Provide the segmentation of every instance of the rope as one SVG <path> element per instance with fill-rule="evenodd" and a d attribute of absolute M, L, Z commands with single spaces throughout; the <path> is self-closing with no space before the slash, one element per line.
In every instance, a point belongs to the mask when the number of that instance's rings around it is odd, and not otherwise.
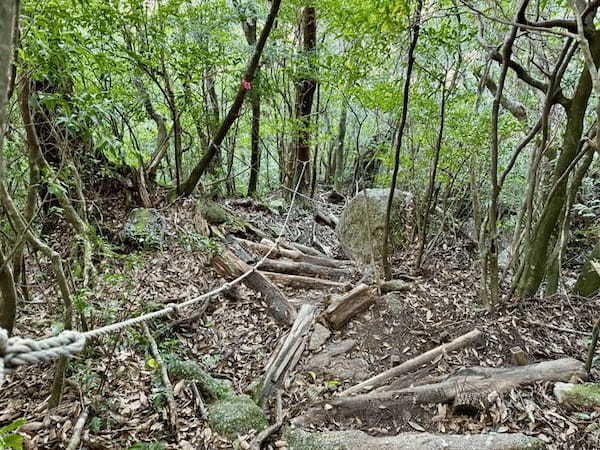
<path fill-rule="evenodd" d="M 227 282 L 215 289 L 179 304 L 168 304 L 165 308 L 116 323 L 85 332 L 80 332 L 72 330 L 65 330 L 56 336 L 40 340 L 25 339 L 20 337 L 8 337 L 8 332 L 0 327 L 0 385 L 2 385 L 5 374 L 19 366 L 35 364 L 41 362 L 46 362 L 62 356 L 71 357 L 83 350 L 88 339 L 95 338 L 176 312 L 180 309 L 219 294 L 229 289 L 242 281 L 258 269 L 278 246 L 288 225 L 291 214 L 298 190 L 302 181 L 307 163 L 304 162 L 301 173 L 293 194 L 284 224 L 276 240 L 269 250 L 254 266 L 231 282 Z"/>

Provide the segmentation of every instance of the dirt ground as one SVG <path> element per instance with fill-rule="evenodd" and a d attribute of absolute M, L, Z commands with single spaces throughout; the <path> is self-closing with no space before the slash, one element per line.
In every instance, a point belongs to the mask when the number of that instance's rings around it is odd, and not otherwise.
<path fill-rule="evenodd" d="M 468 240 L 451 236 L 428 256 L 423 273 L 411 276 L 411 254 L 397 253 L 394 265 L 395 275 L 408 281 L 408 291 L 387 295 L 329 339 L 329 345 L 353 339 L 352 349 L 340 357 L 349 361 L 349 370 L 318 372 L 310 367 L 315 352 L 306 352 L 285 386 L 283 397 L 286 420 L 299 415 L 318 399 L 329 398 L 341 390 L 478 327 L 484 335 L 479 345 L 451 353 L 396 383 L 407 386 L 415 380 L 449 374 L 468 366 L 504 367 L 512 365 L 510 349 L 519 345 L 531 362 L 570 357 L 584 360 L 593 321 L 600 316 L 600 300 L 563 295 L 502 305 L 490 310 L 479 306 L 473 247 Z M 22 416 L 28 420 L 22 430 L 31 449 L 64 449 L 83 406 L 91 408 L 82 448 L 93 449 L 127 448 L 137 442 L 164 442 L 168 448 L 233 448 L 234 443 L 213 432 L 202 417 L 192 387 L 183 380 L 174 387 L 180 421 L 177 439 L 169 432 L 162 384 L 141 330 L 134 328 L 97 340 L 70 363 L 62 406 L 48 412 L 46 405 L 53 372 L 49 363 L 19 369 L 10 375 L 0 391 L 0 426 Z M 210 269 L 209 255 L 194 230 L 193 209 L 189 200 L 161 210 L 167 218 L 170 244 L 168 250 L 116 252 L 108 248 L 102 260 L 97 261 L 98 285 L 93 293 L 78 292 L 77 303 L 90 328 L 119 320 L 197 295 L 223 283 Z M 267 360 L 286 331 L 274 322 L 255 293 L 242 286 L 227 295 L 219 296 L 172 317 L 150 324 L 163 355 L 198 362 L 218 379 L 227 380 L 240 393 L 262 374 Z M 472 416 L 453 414 L 449 406 L 436 405 L 410 410 L 410 414 L 382 415 L 366 422 L 322 423 L 320 429 L 361 429 L 375 435 L 393 434 L 402 431 L 423 431 L 465 433 L 522 431 L 545 440 L 551 449 L 597 449 L 600 441 L 600 411 L 577 412 L 560 407 L 552 393 L 553 383 L 540 383 L 510 392 L 488 410 Z M 59 327 L 60 308 L 46 260 L 36 258 L 28 263 L 29 301 L 20 306 L 16 335 L 32 337 L 48 336 Z M 310 211 L 294 212 L 285 235 L 290 240 L 309 244 L 314 234 L 331 256 L 342 256 L 333 229 L 314 222 Z M 262 203 L 228 202 L 228 207 L 267 233 L 278 234 L 286 212 L 278 201 Z M 285 294 L 295 303 L 319 304 L 330 292 L 319 290 L 286 289 Z M 124 212 L 107 208 L 108 226 L 116 230 L 124 218 Z M 67 235 L 58 227 L 54 235 L 66 256 L 71 252 Z M 285 445 L 276 434 L 264 448 Z M 325 208 L 338 215 L 342 206 L 322 204 Z M 251 441 L 252 435 L 240 436 L 238 444 Z M 362 275 L 359 269 L 349 277 L 354 282 Z M 185 321 L 201 309 L 205 310 L 197 319 Z M 591 378 L 598 381 L 600 374 L 595 368 Z"/>

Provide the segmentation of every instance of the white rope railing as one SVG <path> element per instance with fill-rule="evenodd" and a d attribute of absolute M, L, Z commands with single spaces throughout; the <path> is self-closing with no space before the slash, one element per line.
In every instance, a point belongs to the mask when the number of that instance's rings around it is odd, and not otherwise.
<path fill-rule="evenodd" d="M 299 188 L 302 181 L 307 163 L 304 162 L 298 182 L 294 190 L 284 224 L 277 238 L 267 253 L 254 265 L 244 273 L 230 282 L 225 283 L 219 287 L 179 304 L 171 303 L 159 310 L 85 332 L 80 332 L 73 330 L 65 330 L 56 336 L 39 340 L 17 337 L 9 337 L 5 329 L 0 328 L 0 385 L 2 385 L 6 373 L 20 366 L 46 362 L 63 356 L 70 357 L 82 351 L 88 339 L 95 338 L 176 312 L 180 309 L 217 295 L 241 282 L 260 267 L 278 246 L 288 225 Z"/>

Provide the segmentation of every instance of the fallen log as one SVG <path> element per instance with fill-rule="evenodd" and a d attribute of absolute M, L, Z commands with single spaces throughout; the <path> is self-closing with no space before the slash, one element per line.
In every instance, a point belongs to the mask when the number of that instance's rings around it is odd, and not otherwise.
<path fill-rule="evenodd" d="M 332 288 L 345 291 L 349 289 L 349 283 L 345 283 L 317 278 L 298 275 L 294 275 L 263 271 L 262 271 L 260 273 L 278 285 L 282 285 L 306 289 L 309 288 L 319 289 L 324 288 Z"/>
<path fill-rule="evenodd" d="M 292 250 L 298 250 L 308 255 L 317 256 L 327 256 L 316 249 L 299 243 L 282 240 L 280 244 L 285 247 Z"/>
<path fill-rule="evenodd" d="M 322 222 L 326 225 L 334 229 L 337 227 L 338 223 L 338 219 L 334 216 L 321 210 L 316 210 L 314 215 L 317 222 Z"/>
<path fill-rule="evenodd" d="M 346 431 L 308 432 L 298 429 L 291 429 L 286 435 L 289 450 L 305 450 L 310 442 L 310 448 L 324 448 L 374 450 L 437 450 L 441 449 L 448 450 L 517 450 L 536 449 L 543 450 L 546 446 L 543 440 L 520 433 L 492 433 L 467 435 L 423 433 L 401 433 L 395 436 L 375 437 L 357 430 Z"/>
<path fill-rule="evenodd" d="M 84 407 L 73 429 L 73 433 L 66 450 L 75 450 L 80 448 L 81 439 L 83 430 L 89 414 L 89 407 Z"/>
<path fill-rule="evenodd" d="M 474 367 L 461 370 L 439 383 L 427 384 L 403 389 L 351 396 L 340 397 L 320 403 L 293 421 L 298 424 L 323 423 L 329 419 L 338 420 L 342 418 L 357 417 L 366 420 L 372 415 L 391 417 L 398 414 L 411 405 L 435 403 L 451 403 L 456 409 L 467 405 L 469 409 L 487 407 L 498 395 L 520 386 L 531 384 L 538 381 L 568 381 L 574 377 L 585 377 L 584 364 L 576 359 L 567 358 L 558 360 L 508 368 L 494 368 Z"/>
<path fill-rule="evenodd" d="M 376 299 L 374 290 L 365 284 L 360 284 L 346 294 L 338 298 L 334 299 L 324 312 L 320 315 L 320 319 L 331 329 L 338 330 L 348 323 L 353 316 L 368 309 L 371 305 L 375 303 Z"/>
<path fill-rule="evenodd" d="M 266 304 L 271 315 L 279 322 L 285 324 L 290 325 L 294 322 L 296 315 L 296 311 L 281 291 L 259 271 L 254 270 L 242 281 L 245 285 L 261 294 L 263 300 Z M 221 247 L 221 251 L 213 256 L 212 263 L 216 271 L 222 276 L 228 279 L 235 279 L 251 269 L 251 267 L 234 254 L 234 253 L 225 247 Z"/>
<path fill-rule="evenodd" d="M 371 390 L 387 383 L 389 379 L 396 377 L 400 375 L 414 370 L 426 363 L 432 361 L 440 355 L 444 353 L 457 350 L 471 344 L 481 338 L 481 332 L 476 329 L 468 333 L 459 337 L 448 343 L 439 346 L 388 370 L 377 375 L 342 392 L 341 395 L 347 395 L 359 392 L 365 390 Z"/>
<path fill-rule="evenodd" d="M 174 396 L 173 386 L 169 377 L 167 368 L 159 352 L 157 344 L 145 322 L 142 325 L 145 336 L 150 345 L 151 352 L 159 368 L 162 381 L 165 391 L 165 395 L 168 406 L 169 414 L 169 426 L 172 432 L 177 436 L 178 430 L 178 411 L 176 402 Z"/>
<path fill-rule="evenodd" d="M 290 259 L 296 261 L 300 261 L 308 263 L 327 267 L 338 268 L 344 265 L 351 265 L 353 261 L 347 260 L 338 260 L 326 257 L 307 255 L 298 250 L 292 250 L 278 246 L 273 242 L 267 239 L 264 239 L 259 243 L 242 239 L 238 239 L 242 244 L 246 246 L 249 250 L 258 255 L 263 256 L 271 251 L 270 255 L 274 257 L 281 257 Z"/>
<path fill-rule="evenodd" d="M 303 351 L 308 337 L 308 332 L 315 317 L 316 307 L 312 305 L 303 304 L 293 325 L 282 344 L 275 353 L 265 369 L 265 374 L 260 389 L 257 400 L 258 405 L 262 405 L 282 383 L 286 375 L 293 367 L 298 360 L 300 355 Z"/>
<path fill-rule="evenodd" d="M 260 269 L 268 271 L 295 275 L 316 276 L 329 279 L 339 280 L 347 276 L 349 272 L 347 269 L 339 269 L 302 262 L 288 261 L 269 259 L 267 259 L 261 264 Z"/>
<path fill-rule="evenodd" d="M 397 280 L 393 280 L 383 281 L 378 284 L 378 286 L 382 294 L 392 292 L 405 291 L 410 289 L 411 284 L 399 279 Z"/>

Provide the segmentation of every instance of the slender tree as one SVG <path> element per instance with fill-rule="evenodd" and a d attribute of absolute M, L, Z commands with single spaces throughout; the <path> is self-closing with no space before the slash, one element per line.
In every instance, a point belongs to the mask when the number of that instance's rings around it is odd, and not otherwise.
<path fill-rule="evenodd" d="M 389 247 L 391 214 L 399 169 L 401 146 L 408 115 L 408 108 L 411 80 L 415 59 L 415 54 L 421 27 L 421 13 L 423 6 L 423 0 L 417 0 L 417 6 L 412 27 L 412 38 L 408 49 L 407 66 L 403 91 L 402 109 L 400 123 L 396 135 L 396 142 L 394 154 L 394 165 L 388 199 L 387 203 L 382 252 L 382 263 L 386 281 L 392 278 Z"/>

